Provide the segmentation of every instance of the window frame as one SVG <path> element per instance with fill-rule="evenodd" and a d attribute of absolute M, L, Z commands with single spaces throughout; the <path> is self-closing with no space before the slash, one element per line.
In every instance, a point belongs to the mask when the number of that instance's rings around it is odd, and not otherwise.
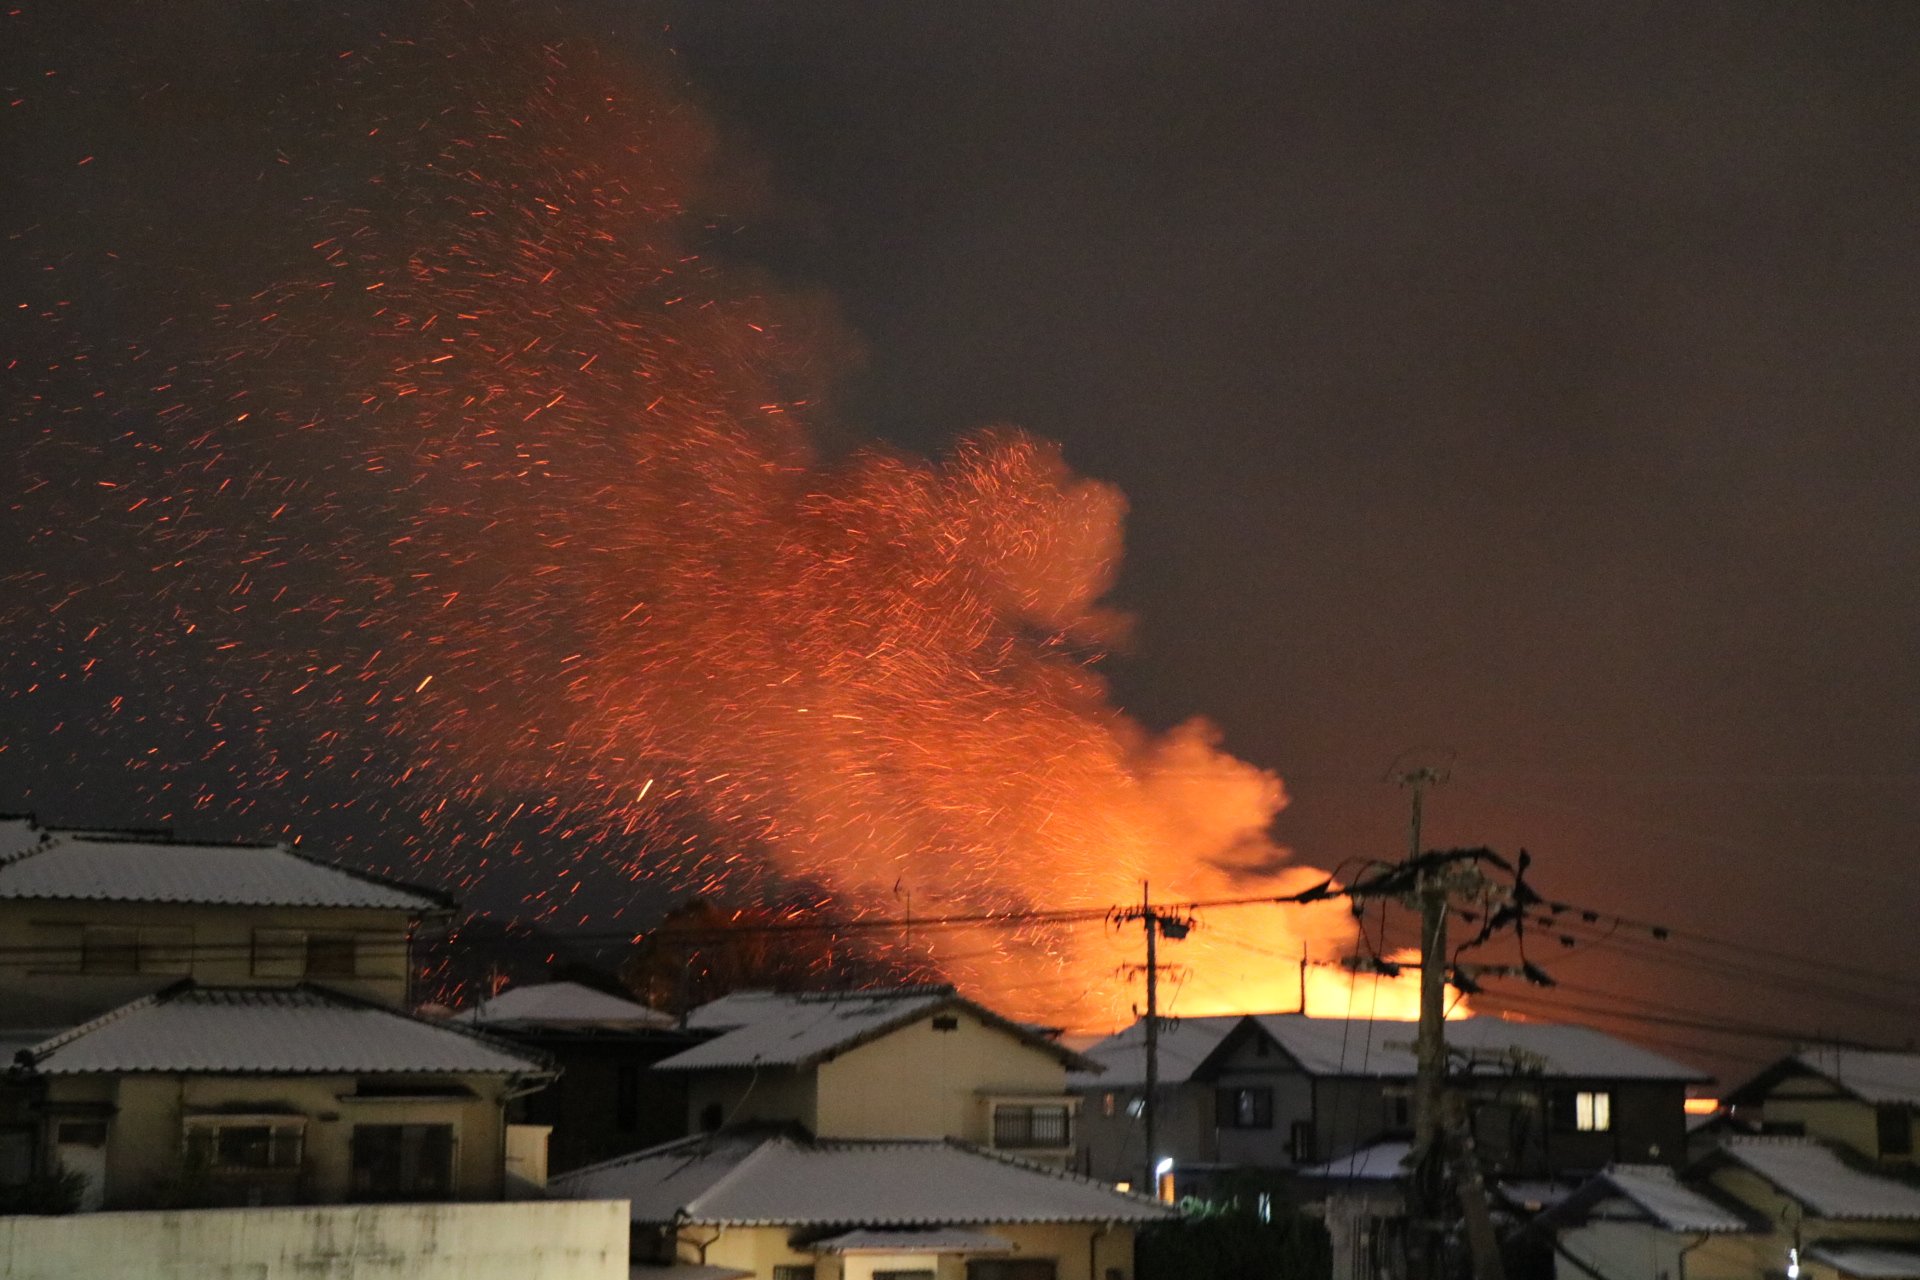
<path fill-rule="evenodd" d="M 1274 1090 L 1272 1085 L 1223 1085 L 1216 1088 L 1215 1105 L 1215 1122 L 1217 1128 L 1244 1131 L 1272 1130 L 1275 1126 L 1274 1105 Z"/>

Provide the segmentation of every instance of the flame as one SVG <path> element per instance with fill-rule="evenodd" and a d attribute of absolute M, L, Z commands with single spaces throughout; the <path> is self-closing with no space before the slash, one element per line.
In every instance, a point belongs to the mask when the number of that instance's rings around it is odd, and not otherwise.
<path fill-rule="evenodd" d="M 1097 664 L 1126 622 L 1103 604 L 1119 566 L 1126 501 L 1112 485 L 1074 474 L 1055 446 L 1007 427 L 972 433 L 935 461 L 876 446 L 835 454 L 818 446 L 826 393 L 852 347 L 826 305 L 705 257 L 695 207 L 716 171 L 712 130 L 656 74 L 550 41 L 468 38 L 446 28 L 342 61 L 339 120 L 303 121 L 308 162 L 319 224 L 276 280 L 204 320 L 214 351 L 139 374 L 152 391 L 118 411 L 159 425 L 82 524 L 119 523 L 151 563 L 150 588 L 93 582 L 109 633 L 116 600 L 152 621 L 134 648 L 150 671 L 171 673 L 175 721 L 219 731 L 244 707 L 263 746 L 227 790 L 197 783 L 191 806 L 244 813 L 275 788 L 344 789 L 347 807 L 392 814 L 387 796 L 426 790 L 415 857 L 449 863 L 469 890 L 533 852 L 515 825 L 537 815 L 544 841 L 575 850 L 527 904 L 541 920 L 590 924 L 593 894 L 576 893 L 593 864 L 707 893 L 751 895 L 798 884 L 838 912 L 883 917 L 1088 909 L 1137 901 L 1145 880 L 1161 902 L 1289 892 L 1320 879 L 1271 839 L 1287 797 L 1279 776 L 1231 756 L 1203 718 L 1156 735 L 1114 706 Z M 1303 989 L 1312 1013 L 1414 1017 L 1417 979 L 1351 975 L 1322 963 L 1353 946 L 1349 909 L 1325 904 L 1206 910 L 1188 940 L 1164 944 L 1174 1014 L 1296 1007 Z M 887 941 L 1016 1016 L 1088 1030 L 1123 1022 L 1140 997 L 1118 975 L 1141 960 L 1140 928 L 1096 923 L 960 929 L 923 925 Z M 74 514 L 47 485 L 48 528 Z"/>

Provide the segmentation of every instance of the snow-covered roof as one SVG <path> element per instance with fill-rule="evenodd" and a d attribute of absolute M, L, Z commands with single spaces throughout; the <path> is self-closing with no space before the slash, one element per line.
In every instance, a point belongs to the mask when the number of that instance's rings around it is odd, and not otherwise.
<path fill-rule="evenodd" d="M 856 1229 L 815 1242 L 811 1247 L 814 1252 L 832 1254 L 882 1253 L 889 1254 L 938 1254 L 942 1253 L 997 1254 L 1012 1253 L 1016 1247 L 1010 1241 L 987 1232 L 948 1227 L 938 1228 L 878 1230 L 867 1228 Z"/>
<path fill-rule="evenodd" d="M 1716 1155 L 1733 1161 L 1760 1176 L 1786 1196 L 1802 1204 L 1811 1215 L 1830 1219 L 1920 1221 L 1920 1188 L 1850 1167 L 1834 1150 L 1812 1138 L 1761 1136 L 1726 1138 L 1717 1149 Z"/>
<path fill-rule="evenodd" d="M 1597 1179 L 1666 1229 L 1678 1232 L 1697 1233 L 1745 1232 L 1754 1229 L 1747 1220 L 1681 1182 L 1671 1168 L 1652 1164 L 1614 1164 L 1603 1170 Z"/>
<path fill-rule="evenodd" d="M 452 1073 L 515 1075 L 546 1071 L 543 1059 L 476 1033 L 422 1020 L 376 1005 L 311 987 L 284 989 L 204 988 L 186 983 L 133 1002 L 43 1042 L 31 1049 L 38 1072 L 47 1075 L 162 1073 L 201 1074 L 331 1074 Z"/>
<path fill-rule="evenodd" d="M 661 1070 L 690 1070 L 768 1066 L 807 1067 L 940 1011 L 961 1010 L 1060 1060 L 1068 1067 L 1095 1070 L 1097 1065 L 1031 1028 L 1005 1018 L 941 985 L 885 990 L 774 995 L 765 992 L 735 1003 L 727 1017 L 751 1017 L 708 1041 L 656 1063 Z"/>
<path fill-rule="evenodd" d="M 1162 1019 L 1158 1037 L 1157 1070 L 1159 1080 L 1167 1084 L 1182 1083 L 1192 1078 L 1194 1071 L 1244 1018 L 1242 1014 Z M 1107 1068 L 1103 1074 L 1075 1073 L 1069 1081 L 1074 1088 L 1136 1088 L 1145 1084 L 1145 1050 L 1144 1019 L 1086 1048 L 1085 1056 Z"/>
<path fill-rule="evenodd" d="M 687 1022 L 689 1029 L 699 1031 L 714 1031 L 729 1030 L 750 1024 L 784 1008 L 792 998 L 790 994 L 758 989 L 744 989 L 735 991 L 689 1010 Z"/>
<path fill-rule="evenodd" d="M 45 834 L 34 822 L 31 817 L 22 815 L 0 815 L 0 865 L 24 854 L 40 843 Z"/>
<path fill-rule="evenodd" d="M 1025 1162 L 950 1140 L 817 1141 L 792 1134 L 742 1131 L 692 1137 L 557 1176 L 549 1182 L 551 1193 L 575 1199 L 628 1199 L 635 1223 L 687 1222 L 693 1224 L 897 1228 L 1056 1222 L 1147 1222 L 1175 1216 L 1172 1208 L 1072 1173 Z"/>
<path fill-rule="evenodd" d="M 446 911 L 451 901 L 435 891 L 396 883 L 313 860 L 280 845 L 203 844 L 99 833 L 52 832 L 0 859 L 0 900 L 75 900 L 222 905 L 390 909 L 420 914 Z"/>
<path fill-rule="evenodd" d="M 1709 1078 L 1701 1071 L 1587 1027 L 1475 1017 L 1447 1022 L 1446 1035 L 1449 1048 L 1490 1056 L 1514 1050 L 1549 1077 L 1580 1079 L 1651 1079 L 1694 1082 Z M 1411 1022 L 1309 1017 L 1298 1014 L 1252 1015 L 1253 1020 L 1310 1075 L 1413 1078 L 1418 1070 L 1413 1048 L 1417 1025 Z"/>
<path fill-rule="evenodd" d="M 1859 1280 L 1920 1280 L 1920 1250 L 1867 1241 L 1818 1242 L 1806 1249 L 1804 1256 L 1809 1260 L 1833 1267 L 1843 1275 Z"/>
<path fill-rule="evenodd" d="M 1822 1076 L 1868 1103 L 1920 1106 L 1920 1053 L 1857 1050 L 1833 1047 L 1802 1050 L 1793 1056 L 1794 1062 L 1807 1070 Z"/>
<path fill-rule="evenodd" d="M 572 1029 L 583 1028 L 626 1030 L 641 1028 L 674 1028 L 677 1021 L 670 1015 L 578 983 L 557 981 L 512 987 L 477 1006 L 456 1015 L 459 1021 L 481 1026 Z"/>
<path fill-rule="evenodd" d="M 1389 1181 L 1404 1177 L 1407 1173 L 1405 1162 L 1412 1146 L 1407 1140 L 1386 1140 L 1362 1146 L 1322 1164 L 1300 1168 L 1296 1176 L 1305 1179 Z"/>

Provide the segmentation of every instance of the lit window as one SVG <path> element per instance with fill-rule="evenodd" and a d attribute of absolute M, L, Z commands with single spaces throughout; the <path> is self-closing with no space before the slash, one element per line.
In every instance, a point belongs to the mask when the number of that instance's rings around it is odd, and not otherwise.
<path fill-rule="evenodd" d="M 1116 1113 L 1116 1094 L 1112 1092 L 1105 1092 L 1102 1097 L 1102 1115 L 1108 1117 L 1113 1117 Z"/>
<path fill-rule="evenodd" d="M 1604 1091 L 1577 1091 L 1569 1090 L 1555 1094 L 1553 1101 L 1555 1127 L 1561 1131 L 1584 1132 L 1603 1132 L 1611 1130 L 1611 1093 Z"/>

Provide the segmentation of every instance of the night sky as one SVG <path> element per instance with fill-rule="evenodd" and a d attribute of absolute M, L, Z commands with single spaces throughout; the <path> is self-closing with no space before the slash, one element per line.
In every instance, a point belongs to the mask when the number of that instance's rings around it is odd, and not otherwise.
<path fill-rule="evenodd" d="M 1386 778 L 1409 763 L 1449 765 L 1427 805 L 1426 845 L 1529 849 L 1547 895 L 1758 949 L 1700 943 L 1652 968 L 1650 944 L 1535 956 L 1568 984 L 1629 997 L 1528 995 L 1524 1009 L 1603 1005 L 1907 1042 L 1920 1015 L 1911 891 L 1920 809 L 1920 439 L 1910 421 L 1920 398 L 1920 12 L 1905 4 L 1484 5 L 1068 2 L 932 4 L 699 2 L 663 5 L 478 6 L 459 20 L 464 40 L 532 27 L 630 66 L 690 104 L 708 132 L 689 246 L 809 318 L 808 350 L 768 380 L 808 392 L 811 437 L 828 460 L 875 440 L 933 458 L 977 428 L 1005 423 L 1058 443 L 1070 468 L 1125 494 L 1125 554 L 1110 599 L 1132 622 L 1100 662 L 1116 705 L 1157 733 L 1199 714 L 1221 727 L 1224 750 L 1287 780 L 1273 838 L 1316 867 L 1403 852 L 1408 796 Z M 199 709 L 259 680 L 180 640 L 90 649 L 74 614 L 135 623 L 182 600 L 96 481 L 175 484 L 189 455 L 115 461 L 134 418 L 163 455 L 237 386 L 219 362 L 244 345 L 287 393 L 330 376 L 230 327 L 230 305 L 270 287 L 350 205 L 356 60 L 426 19 L 384 6 L 22 4 L 0 19 L 6 378 L 6 652 L 0 678 L 0 806 L 64 823 L 166 822 L 196 837 L 302 834 L 368 864 L 403 870 L 437 794 L 480 815 L 509 806 L 397 774 L 384 721 L 356 719 L 364 770 L 315 747 L 312 703 L 259 694 L 249 742 L 219 755 Z M 1722 1072 L 1766 1047 L 1675 1025 L 1601 1021 Z M 139 346 L 198 403 L 172 420 L 129 350 Z M 323 630 L 254 612 L 286 648 L 346 654 Z M 289 475 L 328 447 L 291 434 L 257 447 Z M 1871 972 L 1814 971 L 1763 959 L 1772 950 Z M 326 573 L 313 559 L 290 573 L 297 595 Z M 118 695 L 151 717 L 136 731 L 108 703 Z M 323 528 L 364 533 L 349 502 Z"/>

